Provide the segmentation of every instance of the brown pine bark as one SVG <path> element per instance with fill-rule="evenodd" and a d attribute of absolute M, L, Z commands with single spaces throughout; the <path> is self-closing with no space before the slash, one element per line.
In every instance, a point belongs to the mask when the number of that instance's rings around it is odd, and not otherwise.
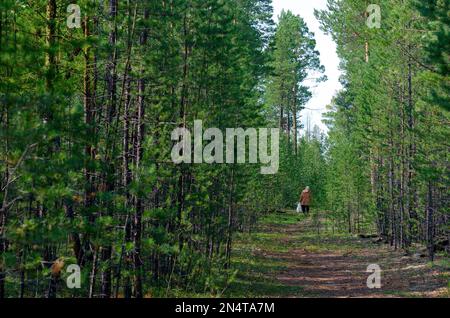
<path fill-rule="evenodd" d="M 232 237 L 233 224 L 234 210 L 234 169 L 232 169 L 231 172 L 229 183 L 228 209 L 228 220 L 227 229 L 226 252 L 226 260 L 225 267 L 226 269 L 230 267 L 231 263 L 231 259 Z"/>
<path fill-rule="evenodd" d="M 106 72 L 106 81 L 108 101 L 107 105 L 108 105 L 106 120 L 105 124 L 107 132 L 106 133 L 106 144 L 104 164 L 108 166 L 107 172 L 103 176 L 104 187 L 107 192 L 111 192 L 115 190 L 114 176 L 113 178 L 114 170 L 111 162 L 112 158 L 112 150 L 115 146 L 112 135 L 114 121 L 117 115 L 117 73 L 116 69 L 117 65 L 117 57 L 118 51 L 116 46 L 117 38 L 117 25 L 116 21 L 118 12 L 118 0 L 109 0 L 109 17 L 111 20 L 111 30 L 109 34 L 109 43 L 112 49 L 108 62 Z M 100 273 L 101 285 L 101 298 L 110 298 L 112 285 L 111 282 L 112 276 L 111 267 L 107 265 L 104 270 Z M 112 247 L 109 245 L 102 247 L 100 255 L 101 262 L 104 264 L 109 264 L 112 253 Z M 108 203 L 107 210 L 112 209 L 112 205 Z"/>
<path fill-rule="evenodd" d="M 53 49 L 56 42 L 57 10 L 57 5 L 56 0 L 48 0 L 46 8 L 46 17 L 47 21 L 46 36 L 46 44 L 48 51 L 45 56 L 45 62 L 46 72 L 45 81 L 46 91 L 51 93 L 54 89 L 54 83 L 56 75 L 56 55 Z M 51 275 L 48 290 L 47 288 L 46 298 L 56 298 L 56 291 L 57 277 Z M 46 264 L 51 265 L 54 256 L 51 246 L 45 246 L 43 254 L 43 259 Z M 50 122 L 53 120 L 52 108 L 50 106 L 45 112 L 44 118 Z M 56 150 L 54 146 L 59 149 L 59 138 L 55 138 L 55 144 L 48 147 L 48 154 L 50 154 Z M 40 217 L 44 217 L 45 206 L 42 202 Z"/>
<path fill-rule="evenodd" d="M 134 280 L 135 286 L 135 298 L 143 298 L 142 267 L 141 244 L 142 234 L 142 225 L 143 201 L 139 194 L 135 198 L 135 208 L 136 210 L 134 220 L 134 240 L 135 250 L 133 257 L 135 276 Z M 136 125 L 137 129 L 136 138 L 136 152 L 135 156 L 137 172 L 139 174 L 143 152 L 143 144 L 145 133 L 145 81 L 144 77 L 145 71 L 141 68 L 141 77 L 138 81 L 138 104 Z M 148 29 L 146 28 L 141 32 L 139 45 L 142 47 L 146 45 L 148 36 Z M 149 17 L 149 9 L 145 8 L 144 13 L 144 21 L 147 21 Z"/>
<path fill-rule="evenodd" d="M 430 260 L 434 262 L 434 212 L 433 189 L 433 185 L 431 181 L 428 182 L 427 197 L 427 207 L 426 214 L 427 236 L 427 244 L 429 255 Z"/>
<path fill-rule="evenodd" d="M 294 138 L 294 152 L 296 157 L 298 153 L 298 133 L 297 110 L 297 99 L 298 89 L 297 84 L 294 85 L 293 94 L 294 94 L 293 98 L 293 102 L 292 107 L 293 105 L 293 112 L 292 110 L 293 116 L 293 120 Z"/>

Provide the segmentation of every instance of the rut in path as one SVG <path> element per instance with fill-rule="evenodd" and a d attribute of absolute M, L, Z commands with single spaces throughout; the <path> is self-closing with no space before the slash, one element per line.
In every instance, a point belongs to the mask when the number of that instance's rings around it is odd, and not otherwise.
<path fill-rule="evenodd" d="M 371 239 L 363 239 L 356 237 L 325 236 L 305 235 L 312 232 L 310 221 L 302 220 L 298 224 L 267 226 L 264 231 L 275 233 L 279 244 L 286 246 L 294 246 L 285 252 L 277 252 L 261 249 L 257 252 L 258 256 L 268 261 L 276 259 L 285 264 L 282 269 L 266 274 L 278 283 L 287 287 L 298 287 L 303 291 L 299 294 L 286 295 L 292 297 L 413 297 L 448 297 L 448 280 L 443 273 L 431 267 L 427 259 L 414 256 L 406 256 L 403 251 L 395 251 L 386 244 L 374 244 Z M 381 281 L 381 289 L 368 289 L 367 284 L 367 279 L 370 274 L 366 272 L 368 264 L 379 264 L 382 270 Z"/>

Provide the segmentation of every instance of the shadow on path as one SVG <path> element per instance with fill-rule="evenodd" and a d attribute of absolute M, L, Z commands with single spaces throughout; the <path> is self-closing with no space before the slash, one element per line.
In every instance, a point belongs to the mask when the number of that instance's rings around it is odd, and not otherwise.
<path fill-rule="evenodd" d="M 263 224 L 253 236 L 251 242 L 239 244 L 236 252 L 235 265 L 239 272 L 237 281 L 230 286 L 230 295 L 236 297 L 444 297 L 448 296 L 448 267 L 445 273 L 430 266 L 427 260 L 406 256 L 400 251 L 395 251 L 383 244 L 374 244 L 371 240 L 353 237 L 334 236 L 330 234 L 319 236 L 314 234 L 310 221 L 287 214 L 284 218 L 291 218 L 291 222 Z M 365 272 L 369 264 L 379 264 L 382 270 L 382 289 L 368 289 L 367 279 L 371 273 Z"/>

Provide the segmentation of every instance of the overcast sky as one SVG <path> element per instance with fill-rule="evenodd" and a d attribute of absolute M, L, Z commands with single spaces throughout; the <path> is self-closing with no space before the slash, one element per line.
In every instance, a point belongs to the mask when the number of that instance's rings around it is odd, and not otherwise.
<path fill-rule="evenodd" d="M 326 9 L 327 0 L 273 0 L 274 12 L 274 16 L 275 22 L 282 9 L 290 10 L 295 14 L 300 15 L 306 22 L 310 31 L 314 33 L 317 44 L 317 48 L 320 53 L 321 64 L 325 66 L 328 81 L 314 85 L 317 86 L 312 89 L 313 97 L 306 106 L 306 108 L 317 110 L 315 111 L 305 109 L 302 112 L 301 122 L 305 123 L 306 117 L 309 115 L 311 119 L 311 129 L 314 125 L 318 125 L 325 132 L 327 127 L 321 121 L 321 114 L 326 111 L 325 107 L 330 103 L 332 98 L 341 87 L 339 80 L 340 73 L 339 68 L 339 60 L 336 53 L 336 45 L 333 41 L 330 36 L 325 35 L 319 28 L 320 24 L 314 17 L 314 9 Z"/>

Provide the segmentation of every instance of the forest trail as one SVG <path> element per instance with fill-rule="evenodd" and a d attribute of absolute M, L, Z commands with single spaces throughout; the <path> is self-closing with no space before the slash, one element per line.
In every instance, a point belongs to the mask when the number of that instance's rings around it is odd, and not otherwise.
<path fill-rule="evenodd" d="M 427 259 L 414 254 L 410 256 L 401 250 L 395 251 L 386 244 L 373 242 L 373 239 L 367 239 L 346 235 L 335 235 L 323 229 L 317 233 L 317 227 L 311 219 L 307 219 L 294 213 L 272 215 L 260 225 L 257 232 L 252 234 L 250 241 L 239 241 L 235 264 L 241 271 L 235 283 L 230 286 L 230 295 L 241 292 L 245 295 L 251 294 L 257 297 L 448 297 L 450 270 L 448 260 L 438 258 L 433 266 Z M 381 268 L 381 289 L 369 289 L 366 284 L 369 275 L 366 271 L 369 264 L 378 264 Z"/>

